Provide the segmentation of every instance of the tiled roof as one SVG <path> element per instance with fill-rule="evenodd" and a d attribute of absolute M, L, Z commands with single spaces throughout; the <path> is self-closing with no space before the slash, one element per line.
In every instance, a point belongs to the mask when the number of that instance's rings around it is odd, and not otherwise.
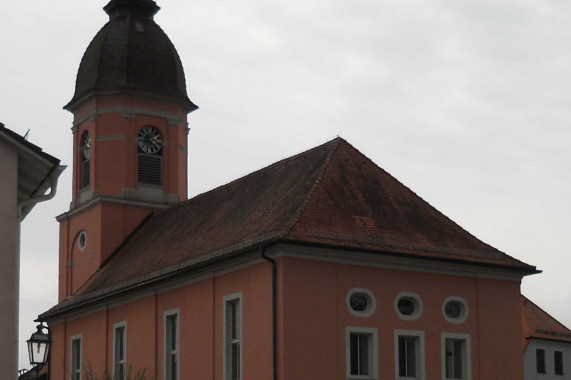
<path fill-rule="evenodd" d="M 277 163 L 182 203 L 152 217 L 140 227 L 81 290 L 77 301 L 106 294 L 130 286 L 233 254 L 276 240 L 360 250 L 381 254 L 390 254 L 501 267 L 524 273 L 534 273 L 536 268 L 515 259 L 480 241 L 427 203 L 340 137 L 325 144 Z M 63 303 L 75 303 L 73 298 Z"/>
<path fill-rule="evenodd" d="M 105 8 L 111 19 L 96 35 L 84 53 L 77 75 L 75 94 L 65 108 L 69 109 L 86 96 L 95 93 L 123 92 L 128 91 L 166 97 L 179 100 L 191 111 L 197 108 L 187 97 L 185 76 L 182 64 L 176 49 L 162 29 L 153 21 L 153 15 L 159 10 L 154 1 L 142 0 L 112 0 Z"/>
<path fill-rule="evenodd" d="M 526 345 L 530 338 L 562 341 L 571 342 L 571 330 L 566 327 L 534 303 L 524 296 L 522 294 L 522 320 L 524 343 Z"/>

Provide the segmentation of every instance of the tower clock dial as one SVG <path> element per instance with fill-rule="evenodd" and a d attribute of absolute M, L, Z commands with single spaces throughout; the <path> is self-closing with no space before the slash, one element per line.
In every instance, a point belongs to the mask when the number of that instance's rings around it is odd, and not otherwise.
<path fill-rule="evenodd" d="M 91 149 L 91 138 L 89 134 L 85 133 L 83 138 L 82 145 L 82 153 L 85 160 L 89 160 L 90 159 Z"/>
<path fill-rule="evenodd" d="M 138 146 L 141 151 L 148 154 L 155 154 L 159 152 L 162 147 L 162 138 L 160 132 L 154 127 L 150 126 L 146 126 L 141 129 L 138 134 L 137 139 Z"/>

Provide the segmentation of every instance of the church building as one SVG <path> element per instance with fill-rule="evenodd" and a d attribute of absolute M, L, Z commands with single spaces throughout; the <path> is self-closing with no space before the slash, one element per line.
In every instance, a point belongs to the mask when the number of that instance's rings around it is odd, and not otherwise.
<path fill-rule="evenodd" d="M 64 108 L 73 113 L 73 197 L 69 210 L 57 218 L 60 224 L 59 303 L 38 317 L 49 324 L 53 343 L 50 360 L 51 380 L 83 380 L 87 371 L 100 378 L 104 372 L 123 380 L 129 370 L 158 380 L 355 379 L 523 379 L 520 282 L 524 276 L 537 273 L 537 269 L 482 242 L 419 197 L 341 137 L 187 200 L 188 114 L 198 108 L 188 97 L 182 63 L 172 43 L 153 19 L 159 8 L 153 0 L 111 0 L 104 8 L 110 19 L 89 44 L 79 67 L 74 97 Z"/>

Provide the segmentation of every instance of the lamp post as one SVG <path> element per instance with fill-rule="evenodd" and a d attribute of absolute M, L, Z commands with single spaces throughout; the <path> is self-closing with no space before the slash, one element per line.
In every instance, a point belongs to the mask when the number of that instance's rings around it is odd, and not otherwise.
<path fill-rule="evenodd" d="M 43 325 L 42 321 L 37 327 L 37 331 L 33 333 L 28 341 L 27 341 L 30 364 L 33 366 L 38 366 L 38 371 L 48 362 L 50 349 L 52 341 L 50 335 L 50 331 L 48 327 Z M 47 330 L 47 334 L 43 332 L 44 329 Z M 48 367 L 48 380 L 49 378 L 49 369 Z"/>

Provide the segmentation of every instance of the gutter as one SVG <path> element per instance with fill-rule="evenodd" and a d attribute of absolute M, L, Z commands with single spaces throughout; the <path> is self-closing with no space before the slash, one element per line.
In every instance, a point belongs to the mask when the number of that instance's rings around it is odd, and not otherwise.
<path fill-rule="evenodd" d="M 196 258 L 188 262 L 170 267 L 133 280 L 91 293 L 90 296 L 73 303 L 60 307 L 61 303 L 57 305 L 38 316 L 38 321 L 48 322 L 68 313 L 78 310 L 87 305 L 94 305 L 106 302 L 128 294 L 152 287 L 159 286 L 170 281 L 219 263 L 223 263 L 248 252 L 253 253 L 260 247 L 266 247 L 275 243 L 280 239 L 268 239 L 262 238 L 258 243 L 258 241 L 251 245 L 238 244 L 241 248 L 229 250 L 221 249 L 219 254 L 211 254 Z M 80 295 L 73 298 L 83 297 Z"/>
<path fill-rule="evenodd" d="M 29 206 L 33 207 L 35 204 L 49 200 L 53 199 L 57 192 L 57 186 L 59 177 L 63 171 L 67 168 L 67 166 L 57 165 L 52 168 L 49 173 L 38 188 L 38 189 L 42 189 L 44 184 L 48 182 L 50 191 L 48 194 L 44 194 L 35 196 L 23 201 L 18 204 L 18 217 L 21 221 L 26 216 L 22 217 L 22 212 L 24 208 Z"/>
<path fill-rule="evenodd" d="M 277 369 L 277 265 L 275 260 L 269 257 L 265 253 L 265 245 L 260 248 L 262 258 L 271 263 L 272 267 L 272 338 L 273 374 L 273 380 L 278 380 Z"/>

